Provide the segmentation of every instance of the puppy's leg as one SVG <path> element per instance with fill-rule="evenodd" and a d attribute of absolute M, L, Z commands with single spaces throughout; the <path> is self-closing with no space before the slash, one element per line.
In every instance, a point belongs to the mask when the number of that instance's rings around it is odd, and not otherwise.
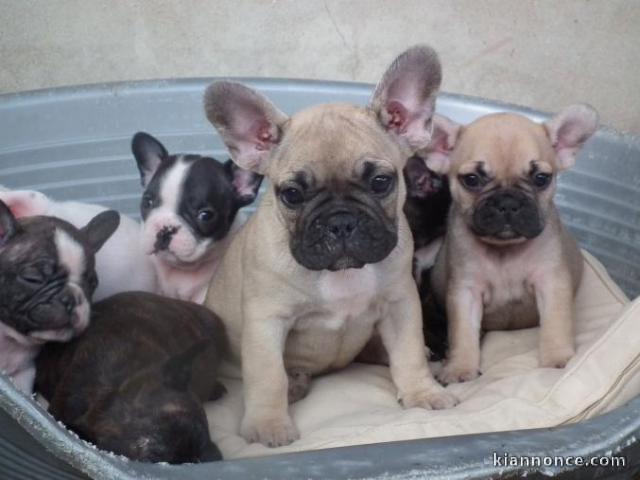
<path fill-rule="evenodd" d="M 242 334 L 242 343 L 241 348 L 244 391 L 245 411 L 241 424 L 241 435 L 249 442 L 258 442 L 270 447 L 275 447 L 289 444 L 299 438 L 299 434 L 288 413 L 288 380 L 284 365 L 283 354 L 286 337 L 290 327 L 283 319 L 275 317 L 255 319 L 255 315 L 246 319 Z"/>
<path fill-rule="evenodd" d="M 536 301 L 540 319 L 540 338 L 539 345 L 540 363 L 541 367 L 563 368 L 575 352 L 574 346 L 573 321 L 574 296 L 571 280 L 567 274 L 554 273 L 553 275 L 547 275 L 534 286 L 536 294 Z"/>
<path fill-rule="evenodd" d="M 480 353 L 480 331 L 482 316 L 482 298 L 480 293 L 467 288 L 460 288 L 451 290 L 447 299 L 447 313 L 449 324 L 449 345 L 448 358 L 444 367 L 438 377 L 440 381 L 446 384 L 468 381 L 479 377 Z"/>
<path fill-rule="evenodd" d="M 443 236 L 434 240 L 430 243 L 414 252 L 414 277 L 419 286 L 420 285 L 423 271 L 427 270 L 434 265 L 437 255 L 443 243 Z"/>
<path fill-rule="evenodd" d="M 401 291 L 407 292 L 406 297 L 391 304 L 386 314 L 381 320 L 378 328 L 383 342 L 389 355 L 391 376 L 398 390 L 398 398 L 404 408 L 419 407 L 430 409 L 442 409 L 454 407 L 457 402 L 456 398 L 447 392 L 433 378 L 426 359 L 422 328 L 422 320 L 420 304 L 415 282 L 409 277 L 411 281 L 406 283 Z"/>

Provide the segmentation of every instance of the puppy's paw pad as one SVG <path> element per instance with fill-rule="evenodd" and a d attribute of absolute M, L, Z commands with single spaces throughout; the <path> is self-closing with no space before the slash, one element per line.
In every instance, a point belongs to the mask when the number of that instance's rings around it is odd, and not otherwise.
<path fill-rule="evenodd" d="M 480 371 L 474 367 L 460 366 L 453 364 L 446 364 L 437 377 L 440 382 L 446 385 L 454 383 L 459 383 L 474 380 L 480 376 Z"/>
<path fill-rule="evenodd" d="M 299 432 L 289 417 L 282 419 L 270 419 L 251 422 L 243 422 L 241 429 L 241 435 L 248 443 L 260 443 L 268 447 L 273 448 L 288 445 L 300 438 Z"/>
<path fill-rule="evenodd" d="M 540 366 L 544 368 L 564 368 L 569 361 L 575 354 L 575 350 L 571 347 L 566 347 L 564 348 L 551 350 L 541 351 L 540 356 Z"/>
<path fill-rule="evenodd" d="M 404 408 L 411 408 L 416 407 L 420 408 L 438 410 L 451 408 L 458 404 L 458 399 L 454 396 L 450 394 L 443 389 L 437 389 L 424 392 L 418 392 L 404 395 L 400 400 L 400 402 Z"/>

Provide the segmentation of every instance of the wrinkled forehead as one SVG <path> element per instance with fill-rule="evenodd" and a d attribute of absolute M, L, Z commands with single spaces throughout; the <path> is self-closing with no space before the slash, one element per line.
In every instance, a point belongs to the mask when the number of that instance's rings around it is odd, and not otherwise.
<path fill-rule="evenodd" d="M 335 104 L 317 106 L 294 115 L 286 125 L 282 143 L 274 153 L 272 174 L 281 175 L 285 172 L 291 172 L 304 169 L 311 170 L 316 177 L 322 180 L 336 175 L 336 168 L 340 168 L 340 175 L 347 169 L 352 171 L 353 175 L 359 175 L 367 163 L 372 163 L 392 169 L 401 169 L 406 158 L 401 150 L 379 124 L 373 112 L 367 108 L 350 105 Z"/>
<path fill-rule="evenodd" d="M 27 217 L 19 219 L 22 230 L 7 247 L 2 256 L 10 261 L 23 263 L 31 260 L 35 261 L 45 258 L 53 260 L 57 263 L 63 265 L 71 275 L 79 278 L 83 275 L 87 268 L 93 265 L 93 257 L 88 251 L 84 242 L 77 229 L 66 222 L 52 217 Z"/>
<path fill-rule="evenodd" d="M 554 166 L 554 157 L 552 148 L 543 126 L 532 121 L 523 116 L 512 114 L 498 114 L 482 117 L 464 128 L 460 137 L 458 146 L 455 151 L 453 161 L 454 170 L 459 174 L 468 173 L 482 169 L 488 174 L 497 178 L 515 178 L 528 172 L 534 164 L 538 170 L 552 170 Z"/>

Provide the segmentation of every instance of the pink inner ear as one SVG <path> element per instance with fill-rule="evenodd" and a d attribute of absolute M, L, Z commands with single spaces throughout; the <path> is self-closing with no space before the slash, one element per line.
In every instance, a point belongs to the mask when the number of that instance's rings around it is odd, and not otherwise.
<path fill-rule="evenodd" d="M 262 151 L 269 150 L 274 143 L 276 143 L 277 139 L 274 139 L 269 123 L 265 121 L 256 120 L 251 128 L 252 134 L 256 140 L 256 149 Z"/>
<path fill-rule="evenodd" d="M 0 198 L 7 206 L 15 217 L 19 218 L 46 214 L 46 207 L 43 205 L 38 193 L 25 191 L 23 192 L 14 192 L 0 193 Z"/>
<path fill-rule="evenodd" d="M 240 196 L 245 197 L 254 196 L 255 194 L 252 181 L 254 177 L 251 171 L 239 170 L 235 172 L 234 177 L 235 177 L 232 183 L 235 188 Z"/>
<path fill-rule="evenodd" d="M 25 199 L 17 198 L 8 198 L 5 202 L 14 216 L 18 218 L 26 217 L 36 215 L 31 211 L 33 210 L 30 205 Z"/>
<path fill-rule="evenodd" d="M 398 133 L 402 132 L 407 123 L 408 115 L 408 111 L 400 101 L 394 100 L 390 100 L 387 105 L 387 111 L 390 117 L 387 123 L 388 128 L 392 128 Z"/>

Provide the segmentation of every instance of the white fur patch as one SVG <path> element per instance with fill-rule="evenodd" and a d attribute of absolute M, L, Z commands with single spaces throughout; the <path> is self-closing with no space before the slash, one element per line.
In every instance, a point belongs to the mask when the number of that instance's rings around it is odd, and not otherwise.
<path fill-rule="evenodd" d="M 327 329 L 339 329 L 348 318 L 360 316 L 370 305 L 379 285 L 374 265 L 365 265 L 363 268 L 332 272 L 323 272 L 320 277 L 319 286 L 320 297 L 326 307 L 332 311 L 332 318 L 326 320 L 324 324 Z"/>
<path fill-rule="evenodd" d="M 76 241 L 63 230 L 56 229 L 54 238 L 58 253 L 60 264 L 64 266 L 68 272 L 67 286 L 73 293 L 76 299 L 76 305 L 75 310 L 76 318 L 74 319 L 72 327 L 75 333 L 79 333 L 88 327 L 90 311 L 89 301 L 87 299 L 81 286 L 84 282 L 83 278 L 86 268 L 86 255 L 83 246 Z"/>
<path fill-rule="evenodd" d="M 163 179 L 159 194 L 162 203 L 158 210 L 168 209 L 172 212 L 177 212 L 180 199 L 182 196 L 182 188 L 190 167 L 190 165 L 181 159 L 178 159 Z"/>
<path fill-rule="evenodd" d="M 84 274 L 86 266 L 86 260 L 85 251 L 82 245 L 80 244 L 64 231 L 56 228 L 55 237 L 55 242 L 57 249 L 60 262 L 68 271 L 69 275 L 69 282 L 78 284 L 82 282 L 82 277 Z"/>

